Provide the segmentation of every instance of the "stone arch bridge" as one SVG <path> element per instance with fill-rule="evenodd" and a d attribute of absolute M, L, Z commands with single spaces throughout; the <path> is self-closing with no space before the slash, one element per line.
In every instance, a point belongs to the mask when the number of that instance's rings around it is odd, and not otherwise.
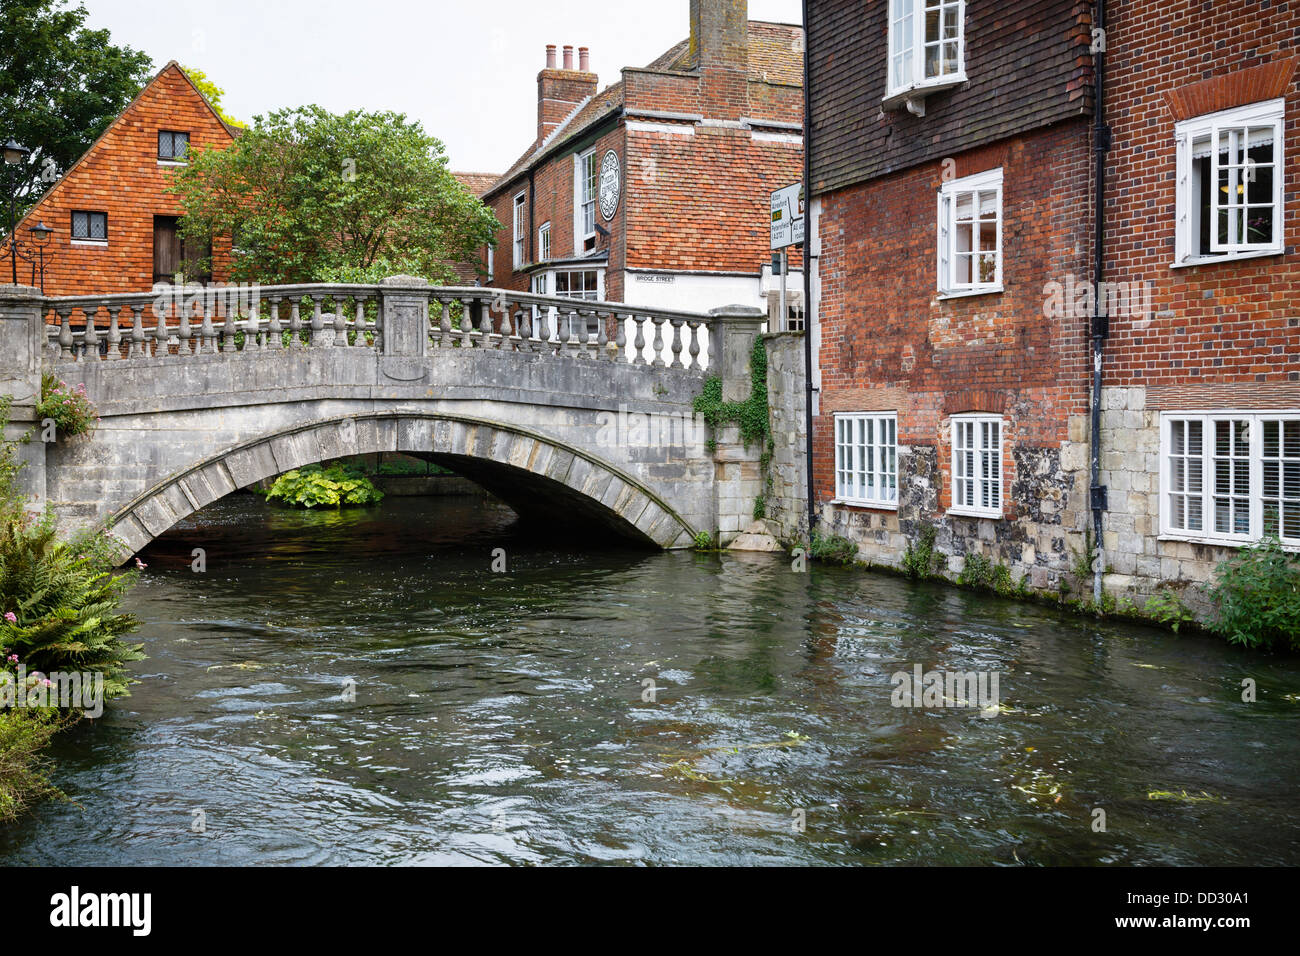
<path fill-rule="evenodd" d="M 398 275 L 379 284 L 209 288 L 157 287 L 150 293 L 50 299 L 25 286 L 0 287 L 0 393 L 13 396 L 6 438 L 34 435 L 19 451 L 26 464 L 20 478 L 34 508 L 51 507 L 65 530 L 105 523 L 119 543 L 123 562 L 181 519 L 224 495 L 293 468 L 355 454 L 401 451 L 435 461 L 481 484 L 527 518 L 595 527 L 656 547 L 683 548 L 702 530 L 726 543 L 746 526 L 761 485 L 757 448 L 745 449 L 733 426 L 708 434 L 693 417 L 692 401 L 710 375 L 722 378 L 724 398 L 741 401 L 750 391 L 749 355 L 763 317 L 757 310 L 735 307 L 704 314 L 664 312 L 491 289 L 434 287 L 419 279 Z M 101 418 L 91 436 L 63 437 L 37 414 L 42 372 L 85 391 Z"/>

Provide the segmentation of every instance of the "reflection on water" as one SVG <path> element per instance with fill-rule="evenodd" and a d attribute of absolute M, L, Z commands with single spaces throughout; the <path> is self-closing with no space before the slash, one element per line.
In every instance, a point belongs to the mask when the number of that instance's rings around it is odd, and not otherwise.
<path fill-rule="evenodd" d="M 1300 664 L 1157 631 L 1083 621 L 1052 611 L 854 571 L 820 568 L 798 575 L 781 556 L 714 556 L 573 548 L 516 532 L 510 513 L 479 499 L 390 499 L 380 508 L 334 513 L 287 512 L 239 495 L 212 506 L 153 546 L 129 606 L 146 622 L 135 694 L 57 744 L 58 782 L 77 804 L 53 804 L 0 834 L 0 863 L 134 864 L 608 862 L 1006 864 L 1300 863 L 1298 768 Z M 919 663 L 927 669 L 999 672 L 1003 712 L 986 719 L 970 709 L 912 710 L 891 707 L 891 675 Z M 1259 703 L 1240 702 L 1242 678 L 1258 681 Z M 190 572 L 192 548 L 206 550 L 207 574 Z M 506 550 L 508 573 L 490 572 L 492 549 Z M 1106 809 L 1107 832 L 1093 833 L 1093 808 Z M 191 831 L 196 809 L 203 809 L 207 832 Z M 1158 790 L 1202 799 L 1149 799 Z"/>

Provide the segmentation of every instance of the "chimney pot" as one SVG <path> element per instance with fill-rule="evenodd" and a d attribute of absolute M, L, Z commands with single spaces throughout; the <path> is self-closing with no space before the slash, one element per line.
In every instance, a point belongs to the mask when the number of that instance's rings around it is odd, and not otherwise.
<path fill-rule="evenodd" d="M 570 44 L 563 47 L 563 69 L 567 71 L 573 71 L 573 48 Z"/>
<path fill-rule="evenodd" d="M 589 50 L 586 46 L 578 48 L 579 58 L 579 70 L 582 72 L 589 72 Z"/>
<path fill-rule="evenodd" d="M 549 43 L 546 47 L 546 69 L 555 69 L 557 61 L 557 46 Z"/>

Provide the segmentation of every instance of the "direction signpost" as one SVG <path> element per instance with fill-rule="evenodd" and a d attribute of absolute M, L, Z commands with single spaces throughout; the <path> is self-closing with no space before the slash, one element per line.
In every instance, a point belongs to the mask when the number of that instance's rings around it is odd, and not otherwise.
<path fill-rule="evenodd" d="M 771 192 L 771 250 L 780 250 L 780 296 L 779 303 L 780 327 L 783 331 L 788 329 L 787 303 L 787 282 L 788 264 L 787 247 L 804 243 L 805 219 L 803 186 L 800 182 Z"/>

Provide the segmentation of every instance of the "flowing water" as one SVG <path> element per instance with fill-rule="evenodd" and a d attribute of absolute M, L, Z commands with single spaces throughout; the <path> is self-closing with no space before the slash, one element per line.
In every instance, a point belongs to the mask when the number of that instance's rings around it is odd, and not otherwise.
<path fill-rule="evenodd" d="M 470 863 L 957 864 L 1300 864 L 1300 661 L 1235 650 L 1210 639 L 1079 619 L 1053 610 L 858 571 L 817 567 L 797 574 L 787 556 L 656 553 L 575 545 L 515 528 L 510 512 L 478 498 L 393 499 L 367 510 L 307 513 L 276 509 L 244 494 L 214 504 L 155 544 L 129 601 L 149 659 L 136 665 L 134 694 L 56 743 L 57 782 L 74 802 L 49 804 L 0 834 L 0 864 Z M 923 669 L 997 674 L 1000 707 L 895 708 L 892 674 Z M 207 573 L 190 570 L 194 547 L 206 551 Z M 1242 702 L 1242 679 L 1256 681 L 1258 702 Z"/>

